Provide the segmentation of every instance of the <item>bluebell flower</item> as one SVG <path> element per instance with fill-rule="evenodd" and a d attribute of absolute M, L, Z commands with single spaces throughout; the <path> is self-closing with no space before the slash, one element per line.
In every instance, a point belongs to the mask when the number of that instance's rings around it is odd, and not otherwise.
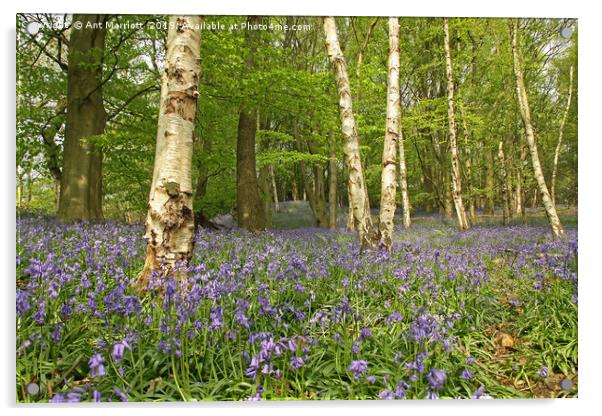
<path fill-rule="evenodd" d="M 447 377 L 445 372 L 444 370 L 432 369 L 430 372 L 426 377 L 430 385 L 431 389 L 435 390 L 441 388 L 445 382 Z"/>
<path fill-rule="evenodd" d="M 91 358 L 88 363 L 91 370 L 91 376 L 92 378 L 96 377 L 100 377 L 106 375 L 104 364 L 104 359 L 99 353 L 95 353 Z"/>
<path fill-rule="evenodd" d="M 356 360 L 352 361 L 348 368 L 348 370 L 352 372 L 354 380 L 356 380 L 367 371 L 367 362 L 364 360 Z"/>

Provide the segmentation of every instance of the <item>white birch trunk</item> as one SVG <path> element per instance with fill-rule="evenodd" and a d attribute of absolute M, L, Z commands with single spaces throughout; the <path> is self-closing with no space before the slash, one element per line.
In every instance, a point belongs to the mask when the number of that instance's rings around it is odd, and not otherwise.
<path fill-rule="evenodd" d="M 556 202 L 556 179 L 557 175 L 558 161 L 563 139 L 564 128 L 568 117 L 571 101 L 572 96 L 573 76 L 573 66 L 570 67 L 569 82 L 569 90 L 567 102 L 559 130 L 559 136 L 557 145 L 555 151 L 553 168 L 551 182 L 551 190 L 550 188 L 552 202 L 555 206 Z"/>
<path fill-rule="evenodd" d="M 404 138 L 403 134 L 403 130 L 400 125 L 398 144 L 399 158 L 399 170 L 400 172 L 399 177 L 401 197 L 402 197 L 403 221 L 404 228 L 409 228 L 411 224 L 411 217 L 410 213 L 411 209 L 410 205 L 407 181 L 407 169 L 405 159 Z"/>
<path fill-rule="evenodd" d="M 529 147 L 534 174 L 548 219 L 553 234 L 555 238 L 565 237 L 564 231 L 545 182 L 541 165 L 539 158 L 535 135 L 531 121 L 531 117 L 527 94 L 524 82 L 520 52 L 520 48 L 518 42 L 518 19 L 515 18 L 512 33 L 512 39 L 513 61 L 519 107 Z"/>
<path fill-rule="evenodd" d="M 192 255 L 194 239 L 194 220 L 192 206 L 192 190 L 191 175 L 193 144 L 193 138 L 200 72 L 200 32 L 201 16 L 171 16 L 167 40 L 166 63 L 161 82 L 161 97 L 156 144 L 156 150 L 153 176 L 149 199 L 149 208 L 146 220 L 146 233 L 147 247 L 144 269 L 136 285 L 138 290 L 145 291 L 148 286 L 148 276 L 154 271 L 169 273 L 173 271 L 177 263 L 188 262 Z"/>
<path fill-rule="evenodd" d="M 373 234 L 373 227 L 370 212 L 367 208 L 364 175 L 360 156 L 358 135 L 352 106 L 352 102 L 346 63 L 338 41 L 335 21 L 334 17 L 323 17 L 323 24 L 326 41 L 327 53 L 334 67 L 338 86 L 340 115 L 342 127 L 343 147 L 345 159 L 349 174 L 348 183 L 350 198 L 354 220 L 362 250 L 368 248 L 374 248 L 377 242 Z"/>
<path fill-rule="evenodd" d="M 444 17 L 444 37 L 446 61 L 447 88 L 448 115 L 452 174 L 452 196 L 457 216 L 459 229 L 462 231 L 467 230 L 469 226 L 466 215 L 462 198 L 461 176 L 459 163 L 457 141 L 454 110 L 454 97 L 453 74 L 450 47 L 450 43 L 448 23 L 448 19 Z"/>
<path fill-rule="evenodd" d="M 387 250 L 391 249 L 394 226 L 393 222 L 396 206 L 396 158 L 400 127 L 400 109 L 399 68 L 400 64 L 399 47 L 399 19 L 392 17 L 388 19 L 389 33 L 388 83 L 387 90 L 386 123 L 382 160 L 381 191 L 379 226 L 380 239 L 381 243 Z"/>

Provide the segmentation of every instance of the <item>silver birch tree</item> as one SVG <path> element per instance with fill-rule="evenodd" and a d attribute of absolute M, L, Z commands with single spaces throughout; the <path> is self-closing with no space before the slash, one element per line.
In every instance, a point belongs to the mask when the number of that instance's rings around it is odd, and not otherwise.
<path fill-rule="evenodd" d="M 192 206 L 192 194 L 191 171 L 193 147 L 193 139 L 200 73 L 200 26 L 203 19 L 199 16 L 170 16 L 164 71 L 161 81 L 161 93 L 153 176 L 149 199 L 145 237 L 147 244 L 145 264 L 136 286 L 140 292 L 148 289 L 148 277 L 154 270 L 163 273 L 170 273 L 174 271 L 177 263 L 188 262 L 192 255 L 194 239 L 194 220 Z"/>
<path fill-rule="evenodd" d="M 366 200 L 365 183 L 359 148 L 359 140 L 352 105 L 352 101 L 346 62 L 338 41 L 336 25 L 334 17 L 323 17 L 323 24 L 327 52 L 334 69 L 338 86 L 340 118 L 342 127 L 343 145 L 345 160 L 348 170 L 348 187 L 353 213 L 355 227 L 358 233 L 361 249 L 374 248 L 377 242 L 374 233 L 372 221 Z"/>
<path fill-rule="evenodd" d="M 381 243 L 387 250 L 391 249 L 394 226 L 393 222 L 396 206 L 396 165 L 397 143 L 399 139 L 400 123 L 400 92 L 399 69 L 400 65 L 399 46 L 399 19 L 392 17 L 388 19 L 389 37 L 388 75 L 387 86 L 386 124 L 382 159 L 381 192 L 379 226 L 379 231 Z"/>
<path fill-rule="evenodd" d="M 552 232 L 555 238 L 564 237 L 565 234 L 552 199 L 545 181 L 539 157 L 538 150 L 533 127 L 531 121 L 531 116 L 527 94 L 523 74 L 521 52 L 518 37 L 519 34 L 518 19 L 514 19 L 512 30 L 512 39 L 513 65 L 515 77 L 518 102 L 521 115 L 529 148 L 534 175 Z"/>
<path fill-rule="evenodd" d="M 448 19 L 444 17 L 444 38 L 446 62 L 447 88 L 448 118 L 450 146 L 452 174 L 451 182 L 452 188 L 452 196 L 457 216 L 459 229 L 462 231 L 467 230 L 469 226 L 462 198 L 462 191 L 460 165 L 459 162 L 454 107 L 454 95 L 453 74 L 450 47 L 450 43 Z"/>

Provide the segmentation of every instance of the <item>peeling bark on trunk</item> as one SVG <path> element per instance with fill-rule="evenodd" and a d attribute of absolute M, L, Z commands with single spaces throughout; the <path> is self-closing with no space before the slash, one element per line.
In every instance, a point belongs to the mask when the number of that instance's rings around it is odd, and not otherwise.
<path fill-rule="evenodd" d="M 565 234 L 559 218 L 557 214 L 555 206 L 550 196 L 544 177 L 539 157 L 535 135 L 531 121 L 531 117 L 527 93 L 524 82 L 520 49 L 518 42 L 518 19 L 515 18 L 512 33 L 512 44 L 514 69 L 519 107 L 531 156 L 531 160 L 535 178 L 541 195 L 543 204 L 554 236 L 556 238 L 564 237 Z"/>
<path fill-rule="evenodd" d="M 244 104 L 240 111 L 239 117 L 237 143 L 237 214 L 239 227 L 252 231 L 259 231 L 265 229 L 265 218 L 260 197 L 256 169 L 256 155 L 255 150 L 257 123 L 257 113 L 256 109 Z M 246 33 L 246 43 L 249 49 L 246 59 L 246 69 L 250 71 L 255 67 L 254 55 L 256 48 L 256 41 L 257 31 L 249 30 Z M 260 21 L 257 16 L 249 17 L 249 24 L 256 24 Z"/>
<path fill-rule="evenodd" d="M 561 149 L 564 131 L 565 124 L 569 113 L 572 95 L 573 81 L 573 66 L 571 66 L 569 76 L 569 91 L 567 100 L 567 104 L 560 124 L 558 142 L 555 150 L 553 168 L 551 180 L 551 185 L 550 190 L 552 203 L 556 206 L 556 182 L 558 163 L 559 156 Z"/>
<path fill-rule="evenodd" d="M 454 108 L 454 95 L 453 74 L 450 47 L 450 43 L 448 23 L 448 19 L 444 17 L 444 37 L 446 61 L 447 89 L 448 117 L 451 159 L 452 175 L 452 196 L 458 221 L 458 226 L 461 231 L 469 229 L 469 225 L 467 220 L 462 197 L 461 175 L 459 163 Z"/>
<path fill-rule="evenodd" d="M 161 97 L 153 177 L 149 199 L 149 208 L 146 220 L 146 231 L 145 238 L 147 242 L 146 255 L 144 268 L 135 286 L 138 291 L 143 292 L 148 289 L 148 279 L 152 272 L 166 275 L 175 272 L 177 265 L 187 263 L 192 255 L 194 240 L 194 220 L 192 204 L 192 182 L 191 175 L 194 131 L 200 73 L 200 25 L 203 19 L 198 16 L 171 16 L 167 40 L 166 63 L 161 82 Z"/>
<path fill-rule="evenodd" d="M 104 25 L 105 17 L 101 15 L 75 15 L 73 19 L 82 22 L 84 28 L 72 29 L 69 43 L 67 109 L 62 171 L 60 176 L 61 184 L 58 215 L 64 221 L 93 220 L 102 219 L 102 152 L 89 139 L 104 132 L 107 116 L 103 105 L 102 76 L 103 55 L 106 32 Z M 94 25 L 102 24 L 101 28 L 89 28 L 87 24 Z"/>
<path fill-rule="evenodd" d="M 505 156 L 503 148 L 503 141 L 500 141 L 498 148 L 498 157 L 500 165 L 500 179 L 502 198 L 503 224 L 508 226 L 510 223 L 510 207 L 508 183 Z"/>
<path fill-rule="evenodd" d="M 345 60 L 339 45 L 334 17 L 324 17 L 323 22 L 326 41 L 327 53 L 333 65 L 338 85 L 340 117 L 342 126 L 343 146 L 347 168 L 349 173 L 348 184 L 354 220 L 362 250 L 376 247 L 378 240 L 375 235 L 370 212 L 367 207 L 364 176 L 359 149 L 359 140 L 353 111 L 349 80 Z"/>
<path fill-rule="evenodd" d="M 399 19 L 394 17 L 388 19 L 389 32 L 389 48 L 388 71 L 386 116 L 386 124 L 382 159 L 381 192 L 379 226 L 380 242 L 387 250 L 391 251 L 394 227 L 393 221 L 396 208 L 396 165 L 397 143 L 399 139 L 400 125 L 400 104 L 399 71 L 400 62 L 399 51 Z"/>

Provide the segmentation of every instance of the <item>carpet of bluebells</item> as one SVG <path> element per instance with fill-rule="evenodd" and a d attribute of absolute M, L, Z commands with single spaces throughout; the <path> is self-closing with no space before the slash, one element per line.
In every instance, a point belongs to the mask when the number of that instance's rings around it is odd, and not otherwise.
<path fill-rule="evenodd" d="M 376 252 L 360 254 L 354 233 L 308 229 L 275 231 L 260 233 L 197 231 L 193 262 L 175 278 L 152 276 L 151 285 L 164 287 L 139 298 L 131 288 L 143 266 L 145 245 L 142 226 L 113 223 L 64 225 L 43 216 L 27 216 L 17 219 L 16 298 L 16 400 L 23 402 L 253 400 L 288 399 L 376 399 L 570 397 L 577 395 L 577 230 L 569 227 L 567 240 L 553 241 L 546 226 L 480 226 L 462 234 L 436 220 L 425 220 L 408 230 L 397 230 L 392 253 Z M 574 381 L 571 390 L 561 390 L 557 383 L 565 377 Z M 30 382 L 41 387 L 37 395 L 26 392 Z"/>

